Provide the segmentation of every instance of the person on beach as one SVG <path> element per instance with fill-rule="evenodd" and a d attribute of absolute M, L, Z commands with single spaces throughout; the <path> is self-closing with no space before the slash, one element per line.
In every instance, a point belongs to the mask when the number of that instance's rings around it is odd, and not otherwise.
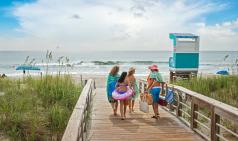
<path fill-rule="evenodd" d="M 159 115 L 158 107 L 159 97 L 161 90 L 161 82 L 163 82 L 162 76 L 159 72 L 159 70 L 157 66 L 158 65 L 153 65 L 148 68 L 151 70 L 151 71 L 147 79 L 148 86 L 147 88 L 148 92 L 152 95 L 153 101 L 153 105 L 152 103 L 153 110 L 155 115 L 151 117 L 157 119 L 158 119 Z"/>
<path fill-rule="evenodd" d="M 112 92 L 115 90 L 116 84 L 119 78 L 118 71 L 119 73 L 119 66 L 114 66 L 111 70 L 107 78 L 107 96 L 108 100 L 111 105 L 113 110 L 113 114 L 116 116 L 117 115 L 118 101 L 112 98 Z"/>
<path fill-rule="evenodd" d="M 136 80 L 135 75 L 134 77 L 135 72 L 135 68 L 131 67 L 132 68 L 129 68 L 128 74 L 126 78 L 126 80 L 130 88 L 131 90 L 132 88 L 133 94 L 129 100 L 129 110 L 130 114 L 132 112 L 134 112 L 134 108 L 135 100 L 139 95 L 139 90 Z"/>
<path fill-rule="evenodd" d="M 132 96 L 133 92 L 129 87 L 127 81 L 126 82 L 127 72 L 122 72 L 122 73 L 116 85 L 116 90 L 114 90 L 113 95 L 112 93 L 113 98 L 119 100 L 120 102 L 120 108 L 121 118 L 123 121 L 126 117 L 126 111 L 128 103 L 128 99 Z"/>
<path fill-rule="evenodd" d="M 6 74 L 3 73 L 1 77 L 3 78 L 7 77 Z"/>

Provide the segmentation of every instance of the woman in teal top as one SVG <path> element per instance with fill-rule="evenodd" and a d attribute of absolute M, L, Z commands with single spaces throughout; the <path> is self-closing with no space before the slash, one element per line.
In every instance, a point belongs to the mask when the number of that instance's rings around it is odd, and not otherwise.
<path fill-rule="evenodd" d="M 119 66 L 114 66 L 111 70 L 107 78 L 107 96 L 108 100 L 111 105 L 112 106 L 114 115 L 117 115 L 118 101 L 112 98 L 112 92 L 115 90 L 116 84 L 119 78 L 118 71 L 119 73 Z"/>
<path fill-rule="evenodd" d="M 153 110 L 155 115 L 151 117 L 154 118 L 158 119 L 159 115 L 158 106 L 159 98 L 161 90 L 161 84 L 163 81 L 161 74 L 159 72 L 157 65 L 153 65 L 148 68 L 151 70 L 150 74 L 147 79 L 148 85 L 147 89 L 148 91 L 152 95 L 153 101 L 153 105 L 152 103 Z"/>

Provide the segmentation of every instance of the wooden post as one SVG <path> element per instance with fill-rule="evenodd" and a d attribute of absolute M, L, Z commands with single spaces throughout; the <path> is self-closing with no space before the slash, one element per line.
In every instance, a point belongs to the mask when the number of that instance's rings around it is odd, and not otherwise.
<path fill-rule="evenodd" d="M 220 116 L 216 114 L 215 115 L 215 122 L 219 124 L 220 124 Z M 220 127 L 218 126 L 215 127 L 216 130 L 216 134 L 220 134 Z M 219 138 L 216 136 L 215 135 L 215 140 L 218 141 L 219 141 Z"/>
<path fill-rule="evenodd" d="M 94 79 L 93 84 L 95 90 L 96 88 L 96 81 Z"/>
<path fill-rule="evenodd" d="M 165 87 L 165 92 L 167 95 L 168 89 L 168 84 L 166 82 Z"/>
<path fill-rule="evenodd" d="M 165 94 L 169 93 L 168 92 L 168 84 L 166 82 L 165 87 Z M 168 107 L 171 112 L 173 108 L 172 105 L 173 103 L 169 104 L 168 105 L 167 107 Z"/>
<path fill-rule="evenodd" d="M 170 110 L 173 111 L 174 111 L 174 109 L 173 105 L 174 101 L 170 104 Z M 173 93 L 173 98 L 175 96 L 175 92 L 174 94 L 175 90 L 173 85 L 172 89 Z M 167 87 L 167 92 L 168 90 L 168 85 L 166 85 Z"/>
<path fill-rule="evenodd" d="M 164 94 L 164 84 L 166 83 L 163 82 L 161 83 L 162 87 L 161 85 L 162 89 L 161 95 L 164 96 L 165 92 Z"/>
<path fill-rule="evenodd" d="M 170 82 L 173 82 L 173 73 L 174 72 L 170 71 Z"/>
<path fill-rule="evenodd" d="M 142 88 L 142 82 L 140 80 L 139 83 L 140 93 L 143 93 Z"/>
<path fill-rule="evenodd" d="M 191 108 L 191 119 L 190 120 L 191 124 L 190 122 L 190 127 L 193 131 L 194 128 L 197 128 L 197 122 L 195 122 L 195 119 L 199 118 L 198 117 L 198 115 L 194 112 L 198 111 L 198 104 L 195 103 L 195 99 L 196 98 L 192 97 Z"/>
<path fill-rule="evenodd" d="M 176 110 L 176 116 L 178 117 L 182 116 L 182 114 L 180 110 L 182 106 L 181 107 L 180 101 L 181 103 L 182 99 L 179 93 L 178 94 L 178 98 Z"/>
<path fill-rule="evenodd" d="M 144 84 L 145 83 L 141 82 L 141 93 L 144 93 Z"/>
<path fill-rule="evenodd" d="M 84 133 L 83 135 L 84 131 L 84 127 L 83 129 L 84 125 L 83 126 L 84 119 L 84 115 L 82 115 L 82 116 L 81 120 L 82 119 L 81 124 L 81 128 L 80 132 L 82 133 L 80 133 L 82 141 L 84 141 Z"/>
<path fill-rule="evenodd" d="M 83 84 L 83 78 L 81 73 L 80 78 L 81 84 Z"/>
<path fill-rule="evenodd" d="M 143 92 L 144 94 L 146 90 L 147 92 L 147 86 L 144 82 L 143 84 L 143 89 L 144 87 Z"/>
<path fill-rule="evenodd" d="M 216 123 L 220 123 L 220 116 L 215 113 L 215 108 L 213 105 L 211 108 L 211 136 L 210 134 L 211 138 L 211 141 L 219 141 L 219 137 L 216 136 L 216 134 L 220 134 L 220 129 L 217 125 L 216 127 Z"/>

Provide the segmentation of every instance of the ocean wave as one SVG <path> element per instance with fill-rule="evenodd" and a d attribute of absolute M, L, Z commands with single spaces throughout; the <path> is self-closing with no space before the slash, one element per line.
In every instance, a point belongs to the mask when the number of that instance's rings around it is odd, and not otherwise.
<path fill-rule="evenodd" d="M 57 63 L 47 63 L 49 64 L 45 63 L 39 63 L 35 64 L 35 66 L 46 67 L 47 66 L 51 67 L 64 66 L 71 66 L 74 64 L 70 63 L 65 63 L 61 64 Z"/>
<path fill-rule="evenodd" d="M 48 63 L 38 63 L 34 65 L 41 67 L 47 67 L 45 66 L 52 67 L 57 67 L 61 66 L 74 67 L 86 66 L 88 67 L 99 66 L 103 66 L 120 65 L 124 65 L 128 66 L 132 65 L 133 66 L 142 65 L 146 65 L 146 66 L 154 64 L 161 65 L 167 65 L 170 63 L 167 61 L 76 61 L 67 63 L 62 64 L 56 63 L 51 62 L 47 64 Z M 223 63 L 217 62 L 200 62 L 200 65 L 203 66 L 218 66 L 233 65 L 233 63 L 227 62 Z M 3 68 L 14 68 L 20 65 L 21 64 L 0 64 L 0 67 Z"/>
<path fill-rule="evenodd" d="M 87 65 L 91 66 L 92 65 L 123 65 L 127 64 L 138 65 L 144 65 L 159 64 L 166 64 L 169 62 L 167 61 L 79 61 L 81 62 L 73 63 L 73 65 L 83 65 L 83 66 Z"/>
<path fill-rule="evenodd" d="M 167 64 L 170 62 L 166 61 L 132 61 L 132 63 L 137 64 Z"/>
<path fill-rule="evenodd" d="M 120 61 L 92 61 L 90 62 L 96 65 L 118 65 L 124 63 Z"/>

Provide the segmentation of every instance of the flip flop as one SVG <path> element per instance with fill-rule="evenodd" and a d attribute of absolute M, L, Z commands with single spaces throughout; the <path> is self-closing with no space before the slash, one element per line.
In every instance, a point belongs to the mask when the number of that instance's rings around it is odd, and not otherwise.
<path fill-rule="evenodd" d="M 156 116 L 152 116 L 151 118 L 158 118 Z"/>
<path fill-rule="evenodd" d="M 160 118 L 160 114 L 158 112 L 157 117 Z"/>
<path fill-rule="evenodd" d="M 154 118 L 158 120 L 159 116 L 153 116 L 150 118 Z"/>

